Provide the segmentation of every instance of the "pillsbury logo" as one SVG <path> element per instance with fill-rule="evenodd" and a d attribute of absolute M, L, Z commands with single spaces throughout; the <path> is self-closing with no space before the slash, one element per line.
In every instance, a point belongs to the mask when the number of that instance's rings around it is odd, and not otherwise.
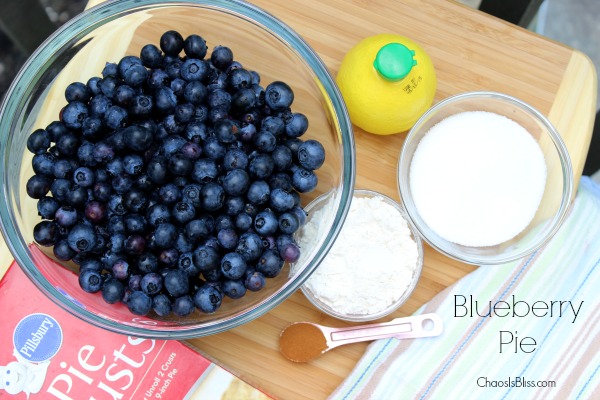
<path fill-rule="evenodd" d="M 13 341 L 16 351 L 26 360 L 32 362 L 41 362 L 46 361 L 53 357 L 58 351 L 62 344 L 63 335 L 61 327 L 55 319 L 47 314 L 31 314 L 22 319 L 16 326 L 13 337 Z"/>
<path fill-rule="evenodd" d="M 46 314 L 39 313 L 28 315 L 17 324 L 13 336 L 13 354 L 16 360 L 9 363 L 5 366 L 0 364 L 0 389 L 11 395 L 15 395 L 19 393 L 25 393 L 28 398 L 30 394 L 40 392 L 47 373 L 51 358 L 56 355 L 62 345 L 63 335 L 61 327 L 54 318 Z"/>

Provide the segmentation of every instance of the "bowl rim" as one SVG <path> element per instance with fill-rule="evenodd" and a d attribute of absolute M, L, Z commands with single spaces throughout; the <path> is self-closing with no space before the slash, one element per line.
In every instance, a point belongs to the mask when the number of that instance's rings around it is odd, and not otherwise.
<path fill-rule="evenodd" d="M 424 240 L 437 251 L 455 260 L 469 264 L 478 265 L 497 265 L 511 262 L 528 256 L 537 251 L 547 243 L 556 233 L 566 218 L 573 195 L 574 186 L 573 179 L 573 171 L 570 157 L 567 147 L 559 133 L 550 120 L 538 110 L 529 104 L 509 94 L 491 91 L 471 91 L 457 94 L 447 97 L 434 105 L 423 114 L 409 131 L 402 146 L 397 165 L 397 184 L 403 206 L 412 221 Z M 409 192 L 409 182 L 401 176 L 401 172 L 405 166 L 408 172 L 411 165 L 406 165 L 408 157 L 408 144 L 414 140 L 417 128 L 424 123 L 439 109 L 450 103 L 469 98 L 493 98 L 509 102 L 535 116 L 546 128 L 559 157 L 561 166 L 563 186 L 561 202 L 558 210 L 551 220 L 551 227 L 547 234 L 528 248 L 518 252 L 504 256 L 482 257 L 472 257 L 450 251 L 443 246 L 444 241 L 439 243 L 426 234 L 430 229 L 411 213 L 412 209 L 411 203 L 405 198 L 405 194 Z"/>
<path fill-rule="evenodd" d="M 301 291 L 313 306 L 323 313 L 340 320 L 351 322 L 366 322 L 373 321 L 388 316 L 403 306 L 414 292 L 420 280 L 424 263 L 424 248 L 421 234 L 416 228 L 403 207 L 399 202 L 384 194 L 375 190 L 355 188 L 353 193 L 352 200 L 358 197 L 380 198 L 387 204 L 393 207 L 405 221 L 413 239 L 417 247 L 418 258 L 413 277 L 409 285 L 396 302 L 393 303 L 386 308 L 374 314 L 365 314 L 355 315 L 345 314 L 338 312 L 320 300 L 304 285 L 301 286 Z M 312 209 L 317 206 L 323 201 L 327 194 L 325 193 L 315 199 L 306 206 L 307 211 Z"/>
<path fill-rule="evenodd" d="M 287 24 L 261 8 L 242 0 L 147 0 L 142 3 L 137 0 L 118 0 L 102 3 L 82 12 L 55 31 L 31 55 L 20 70 L 7 91 L 0 105 L 0 146 L 3 150 L 4 160 L 8 160 L 8 152 L 14 120 L 26 97 L 28 88 L 35 79 L 38 65 L 51 63 L 57 50 L 65 46 L 75 37 L 83 37 L 104 23 L 112 21 L 120 16 L 151 9 L 170 7 L 194 7 L 225 12 L 250 21 L 274 34 L 301 59 L 310 62 L 310 66 L 323 90 L 338 132 L 342 132 L 339 140 L 343 162 L 337 199 L 339 206 L 332 226 L 323 245 L 313 261 L 305 266 L 303 275 L 284 284 L 281 289 L 258 303 L 250 312 L 238 313 L 224 320 L 220 319 L 200 327 L 192 325 L 176 326 L 167 328 L 141 324 L 137 326 L 114 322 L 77 306 L 47 281 L 28 256 L 27 246 L 22 242 L 12 210 L 9 183 L 11 172 L 4 162 L 0 164 L 0 175 L 4 189 L 0 209 L 0 228 L 8 248 L 17 263 L 37 288 L 62 309 L 89 323 L 114 332 L 142 337 L 165 339 L 187 339 L 219 333 L 244 324 L 267 313 L 295 292 L 318 266 L 338 235 L 348 212 L 356 175 L 356 158 L 353 129 L 345 104 L 333 77 L 316 51 L 297 33 Z"/>

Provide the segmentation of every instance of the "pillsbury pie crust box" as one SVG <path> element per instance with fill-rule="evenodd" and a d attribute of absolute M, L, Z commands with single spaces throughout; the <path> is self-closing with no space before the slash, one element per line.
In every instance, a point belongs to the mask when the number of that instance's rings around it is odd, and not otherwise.
<path fill-rule="evenodd" d="M 179 341 L 136 338 L 107 331 L 82 321 L 58 307 L 34 286 L 14 261 L 0 282 L 0 344 L 0 399 L 80 400 L 127 399 L 137 400 L 164 399 L 172 400 L 185 399 L 268 399 L 266 395 L 230 373 Z M 57 265 L 66 283 L 78 280 L 75 274 Z"/>

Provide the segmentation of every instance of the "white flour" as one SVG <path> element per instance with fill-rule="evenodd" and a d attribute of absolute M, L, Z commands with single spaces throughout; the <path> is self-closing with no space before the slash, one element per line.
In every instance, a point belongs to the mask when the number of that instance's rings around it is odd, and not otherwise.
<path fill-rule="evenodd" d="M 354 197 L 347 217 L 338 238 L 321 264 L 304 285 L 321 301 L 339 313 L 357 315 L 373 314 L 384 310 L 401 297 L 411 283 L 417 266 L 418 254 L 417 245 L 410 235 L 410 231 L 406 222 L 393 206 L 376 197 Z M 324 210 L 317 210 L 312 214 L 304 227 L 299 242 L 301 249 L 311 249 L 322 228 L 320 222 L 324 220 Z"/>

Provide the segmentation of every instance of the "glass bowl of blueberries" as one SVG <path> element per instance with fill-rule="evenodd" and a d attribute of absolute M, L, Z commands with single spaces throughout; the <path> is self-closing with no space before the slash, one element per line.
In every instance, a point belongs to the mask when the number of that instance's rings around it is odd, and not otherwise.
<path fill-rule="evenodd" d="M 261 316 L 293 294 L 318 266 L 337 237 L 349 209 L 355 178 L 355 155 L 352 126 L 334 80 L 314 50 L 288 26 L 257 7 L 242 1 L 122 1 L 105 3 L 85 11 L 54 33 L 28 60 L 5 95 L 0 111 L 1 174 L 3 187 L 0 215 L 2 232 L 14 259 L 37 287 L 63 309 L 96 326 L 132 336 L 182 339 L 220 333 Z M 326 192 L 330 203 L 328 220 L 311 249 L 300 248 L 294 234 L 307 220 L 306 205 Z M 290 278 L 289 267 L 305 250 L 312 254 Z"/>

